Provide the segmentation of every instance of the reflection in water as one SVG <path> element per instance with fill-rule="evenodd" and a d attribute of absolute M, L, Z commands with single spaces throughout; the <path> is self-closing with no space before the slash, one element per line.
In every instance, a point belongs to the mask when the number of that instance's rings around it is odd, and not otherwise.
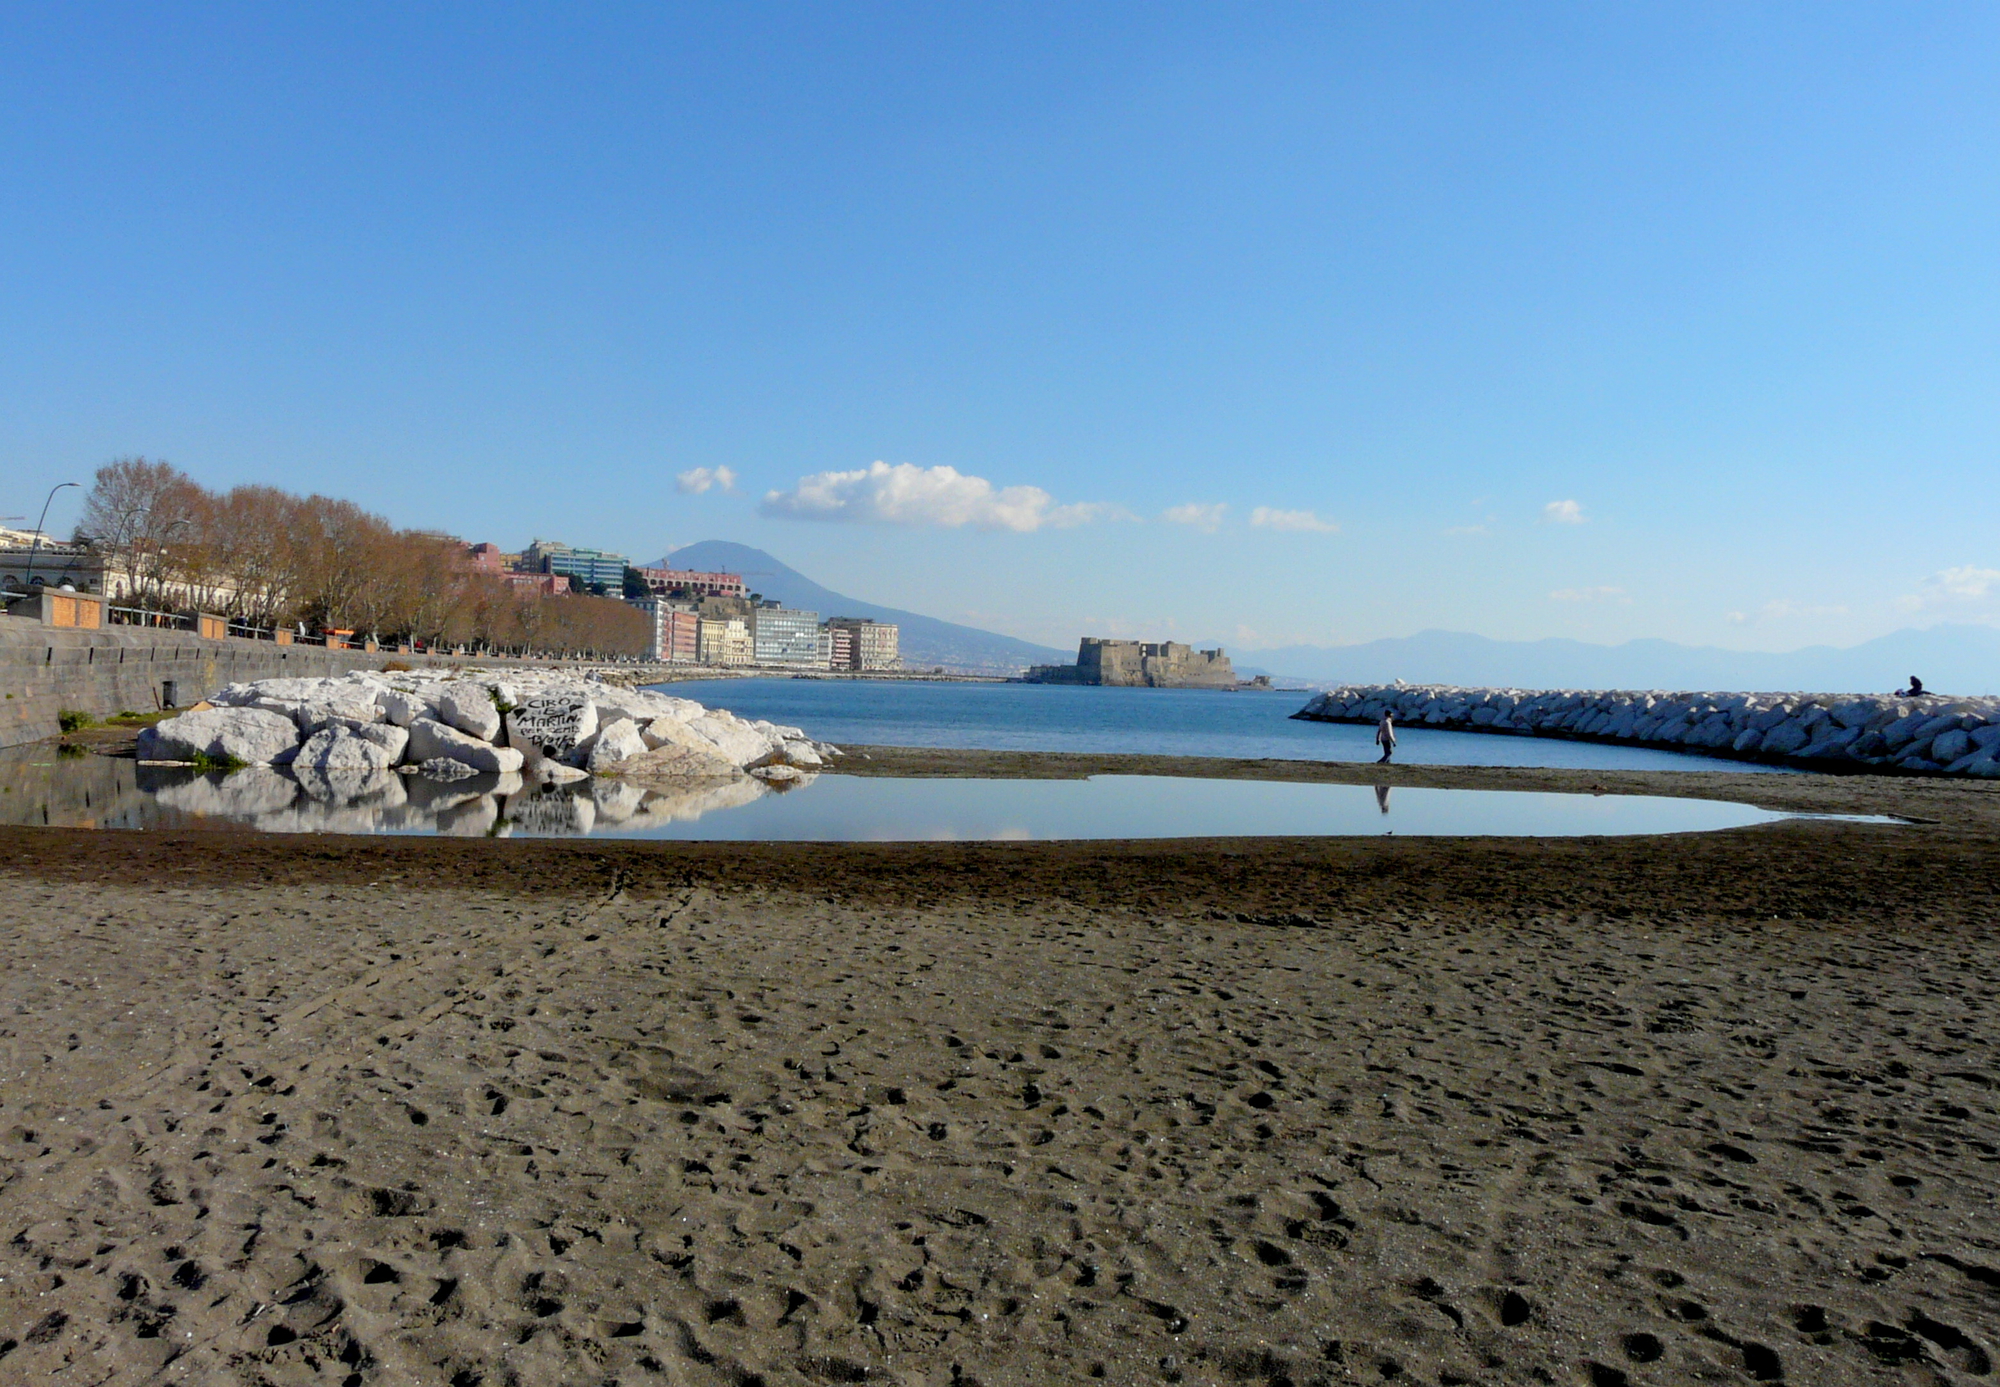
<path fill-rule="evenodd" d="M 1412 834 L 1537 836 L 1692 832 L 1767 823 L 1785 816 L 1740 803 L 1667 797 L 1405 787 L 1393 800 L 1391 786 L 1111 775 L 1076 780 L 809 776 L 779 784 L 752 778 L 687 782 L 670 789 L 595 777 L 560 784 L 491 773 L 448 782 L 391 772 L 325 772 L 254 768 L 223 776 L 93 756 L 58 761 L 46 747 L 0 751 L 0 822 L 116 828 L 246 828 L 273 832 L 487 836 L 598 836 L 767 841 L 884 841 L 1237 837 Z"/>
<path fill-rule="evenodd" d="M 697 781 L 666 790 L 596 777 L 560 784 L 525 779 L 518 773 L 477 775 L 448 782 L 386 770 L 335 770 L 252 767 L 225 774 L 139 764 L 131 760 L 94 755 L 59 759 L 45 746 L 0 751 L 0 824 L 138 829 L 242 827 L 271 832 L 398 833 L 467 836 L 577 836 L 600 832 L 640 833 L 811 785 L 812 774 L 776 785 L 751 777 L 727 781 Z"/>

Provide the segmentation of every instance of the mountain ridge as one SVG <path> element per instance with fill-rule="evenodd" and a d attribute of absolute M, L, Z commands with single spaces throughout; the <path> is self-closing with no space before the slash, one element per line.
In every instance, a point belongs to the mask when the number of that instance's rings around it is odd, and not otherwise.
<path fill-rule="evenodd" d="M 1515 642 L 1438 629 L 1345 646 L 1289 646 L 1237 651 L 1239 660 L 1267 668 L 1276 676 L 1320 684 L 1409 682 L 1533 688 L 1593 688 L 1880 693 L 1901 686 L 1913 672 L 1931 689 L 1964 695 L 2000 693 L 2000 628 L 1968 624 L 1943 624 L 1927 628 L 1905 628 L 1850 647 L 1814 645 L 1787 652 L 1746 652 L 1645 637 L 1609 646 L 1562 638 Z"/>
<path fill-rule="evenodd" d="M 1228 647 L 1227 642 L 1196 642 L 1197 648 L 1227 647 L 1240 673 L 1268 672 L 1276 679 L 1314 684 L 1411 682 L 1532 688 L 1597 688 L 1851 693 L 1886 692 L 1916 673 L 1934 690 L 1963 694 L 2000 693 L 2000 628 L 1966 624 L 1902 629 L 1850 647 L 1814 645 L 1787 652 L 1744 652 L 1644 637 L 1609 646 L 1554 636 L 1535 641 L 1509 641 L 1434 628 L 1403 636 L 1341 646 Z M 1013 674 L 1030 664 L 1073 662 L 1074 653 L 840 594 L 799 573 L 765 551 L 730 541 L 710 540 L 680 547 L 660 560 L 660 566 L 743 573 L 752 591 L 827 616 L 857 616 L 898 623 L 906 664 L 992 674 Z"/>

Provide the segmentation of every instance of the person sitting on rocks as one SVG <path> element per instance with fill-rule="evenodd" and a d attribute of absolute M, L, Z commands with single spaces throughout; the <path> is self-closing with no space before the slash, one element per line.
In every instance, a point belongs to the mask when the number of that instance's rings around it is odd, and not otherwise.
<path fill-rule="evenodd" d="M 1396 739 L 1391 714 L 1385 710 L 1378 724 L 1373 739 L 1383 749 L 1378 764 L 1389 762 L 1396 744 Z"/>
<path fill-rule="evenodd" d="M 1922 697 L 1925 691 L 1921 680 L 1914 674 L 1909 677 L 1908 687 L 1897 691 L 1896 697 Z"/>

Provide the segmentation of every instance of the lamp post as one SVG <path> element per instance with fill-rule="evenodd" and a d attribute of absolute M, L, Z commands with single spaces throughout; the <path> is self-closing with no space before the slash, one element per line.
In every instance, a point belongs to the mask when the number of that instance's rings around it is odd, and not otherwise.
<path fill-rule="evenodd" d="M 80 488 L 80 483 L 70 482 L 58 484 L 52 488 L 46 500 L 37 524 L 35 537 L 32 543 L 23 587 L 32 587 L 33 567 L 48 509 L 56 493 L 62 489 L 75 487 Z"/>

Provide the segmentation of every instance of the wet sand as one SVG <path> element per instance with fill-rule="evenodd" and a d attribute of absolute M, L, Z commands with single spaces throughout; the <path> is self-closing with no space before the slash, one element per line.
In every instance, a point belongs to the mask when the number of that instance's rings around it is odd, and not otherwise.
<path fill-rule="evenodd" d="M 2000 788 L 1911 779 L 1391 768 L 858 750 L 855 773 L 1224 773 L 1398 784 L 1702 794 L 1809 812 L 1893 813 L 1924 821 L 1895 827 L 1803 821 L 1709 835 L 1621 839 L 1305 839 L 873 846 L 358 839 L 0 829 L 0 889 L 10 961 L 0 994 L 0 1381 L 433 1383 L 1179 1382 L 1967 1382 L 1990 1376 L 2000 1338 L 2000 1115 L 1994 993 L 2000 958 Z"/>

